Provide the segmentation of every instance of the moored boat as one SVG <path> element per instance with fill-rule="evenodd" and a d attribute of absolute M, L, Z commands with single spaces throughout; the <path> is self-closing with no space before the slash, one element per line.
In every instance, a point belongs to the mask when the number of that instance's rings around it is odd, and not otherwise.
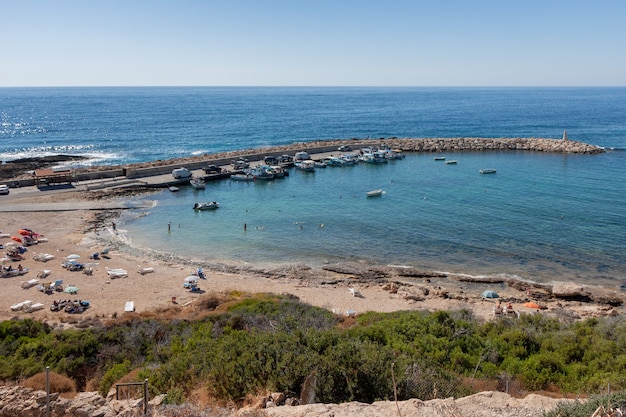
<path fill-rule="evenodd" d="M 455 164 L 459 161 L 455 160 L 449 160 L 444 162 L 446 163 L 444 164 Z"/>
<path fill-rule="evenodd" d="M 384 191 L 381 189 L 377 189 L 369 191 L 366 193 L 367 197 L 375 197 L 380 196 L 382 195 Z"/>
<path fill-rule="evenodd" d="M 253 176 L 255 180 L 269 180 L 274 179 L 274 173 L 273 169 L 269 166 L 264 165 L 260 165 L 250 169 L 250 170 L 246 173 Z"/>
<path fill-rule="evenodd" d="M 481 174 L 495 174 L 496 172 L 496 170 L 494 169 L 482 169 L 478 172 Z"/>
<path fill-rule="evenodd" d="M 438 156 L 433 158 L 435 159 L 433 160 L 438 161 L 442 161 L 446 159 L 445 156 Z"/>
<path fill-rule="evenodd" d="M 213 201 L 211 202 L 196 202 L 193 207 L 194 210 L 207 210 L 216 209 L 219 207 L 219 203 L 217 201 Z"/>
<path fill-rule="evenodd" d="M 244 173 L 240 173 L 236 174 L 233 174 L 229 177 L 233 180 L 238 181 L 252 181 L 254 180 L 254 176 L 250 174 Z"/>
<path fill-rule="evenodd" d="M 303 160 L 295 163 L 296 168 L 303 171 L 311 172 L 315 170 L 315 162 L 312 160 Z"/>
<path fill-rule="evenodd" d="M 190 184 L 193 188 L 198 189 L 204 189 L 206 186 L 205 180 L 203 178 L 199 177 L 194 177 L 190 180 Z"/>

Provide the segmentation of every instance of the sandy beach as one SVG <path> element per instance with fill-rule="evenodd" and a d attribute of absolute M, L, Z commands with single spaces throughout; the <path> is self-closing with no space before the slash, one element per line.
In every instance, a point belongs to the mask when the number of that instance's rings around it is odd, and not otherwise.
<path fill-rule="evenodd" d="M 0 321 L 18 317 L 32 317 L 63 328 L 94 319 L 102 321 L 119 319 L 125 314 L 155 315 L 160 311 L 187 317 L 193 316 L 197 304 L 207 296 L 231 292 L 288 294 L 310 304 L 328 309 L 345 317 L 369 311 L 386 312 L 404 310 L 472 310 L 477 317 L 492 319 L 496 302 L 511 303 L 515 312 L 508 316 L 514 318 L 522 314 L 548 314 L 572 321 L 586 317 L 624 314 L 623 297 L 620 291 L 592 287 L 576 288 L 574 296 L 555 297 L 550 286 L 494 280 L 479 282 L 460 276 L 448 276 L 426 271 L 406 271 L 388 266 L 336 265 L 314 270 L 304 265 L 276 265 L 276 269 L 234 268 L 208 268 L 199 260 L 187 260 L 161 254 L 139 251 L 124 244 L 114 223 L 118 212 L 114 210 L 7 211 L 5 204 L 5 211 L 0 213 L 0 230 L 3 235 L 17 236 L 20 229 L 28 228 L 44 237 L 42 242 L 28 247 L 21 262 L 4 262 L 16 269 L 20 263 L 28 272 L 22 275 L 2 278 L 3 290 L 0 294 Z M 31 203 L 65 203 L 70 205 L 89 200 L 95 208 L 103 201 L 90 199 L 87 191 L 72 191 L 61 193 L 43 193 L 34 197 L 14 198 L 6 204 L 18 207 Z M 27 288 L 26 282 L 37 278 L 45 270 L 50 273 L 37 284 L 62 280 L 65 288 L 70 285 L 79 288 L 75 294 L 54 291 L 48 295 L 38 289 L 38 284 Z M 51 311 L 50 307 L 54 300 L 89 300 L 90 307 L 80 314 Z M 207 278 L 199 280 L 199 292 L 191 292 L 183 287 L 184 279 L 195 272 L 200 265 Z M 79 255 L 78 261 L 91 270 L 91 274 L 67 269 L 62 265 L 68 255 Z M 43 309 L 34 312 L 12 311 L 11 306 L 26 300 L 43 304 Z M 107 272 L 113 268 L 127 271 L 127 277 L 113 277 Z M 488 289 L 497 291 L 499 299 L 485 299 L 481 294 Z M 108 255 L 95 260 L 89 258 L 94 252 L 101 252 L 109 247 Z M 44 262 L 36 260 L 39 254 L 50 254 L 54 258 Z M 133 301 L 135 313 L 125 312 L 125 304 Z M 542 309 L 528 308 L 523 305 L 532 301 L 540 305 Z M 5 236 L 0 243 L 6 245 L 12 239 Z"/>

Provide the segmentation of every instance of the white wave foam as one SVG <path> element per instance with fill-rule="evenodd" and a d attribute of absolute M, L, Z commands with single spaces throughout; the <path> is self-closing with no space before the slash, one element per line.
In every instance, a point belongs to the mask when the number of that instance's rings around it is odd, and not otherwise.
<path fill-rule="evenodd" d="M 96 150 L 94 145 L 66 145 L 64 146 L 41 146 L 29 148 L 9 150 L 4 152 L 0 152 L 0 160 L 7 162 L 19 159 L 48 157 L 62 154 L 67 155 L 88 158 L 80 161 L 69 161 L 58 164 L 59 166 L 66 167 L 70 166 L 75 167 L 101 165 L 123 160 L 123 156 L 119 154 L 111 152 L 104 152 Z"/>

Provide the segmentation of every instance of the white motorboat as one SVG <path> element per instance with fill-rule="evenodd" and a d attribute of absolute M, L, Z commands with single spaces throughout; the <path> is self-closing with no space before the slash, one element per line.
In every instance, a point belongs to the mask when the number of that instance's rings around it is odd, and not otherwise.
<path fill-rule="evenodd" d="M 381 189 L 377 189 L 369 191 L 366 193 L 367 197 L 375 197 L 380 196 L 385 192 Z"/>
<path fill-rule="evenodd" d="M 482 169 L 478 172 L 480 172 L 480 174 L 495 174 L 496 172 L 496 170 L 494 169 Z"/>
<path fill-rule="evenodd" d="M 209 210 L 216 209 L 219 207 L 219 203 L 215 201 L 211 201 L 213 202 L 196 202 L 193 207 L 194 210 Z"/>
<path fill-rule="evenodd" d="M 337 166 L 341 166 L 346 165 L 346 161 L 338 157 L 334 157 L 330 156 L 332 157 L 327 157 L 322 160 L 325 164 L 326 166 L 330 166 L 332 167 Z"/>
<path fill-rule="evenodd" d="M 231 179 L 237 181 L 252 181 L 255 179 L 254 175 L 243 173 L 237 173 L 239 174 L 234 174 L 230 176 Z"/>
<path fill-rule="evenodd" d="M 358 158 L 356 155 L 352 154 L 344 154 L 340 156 L 340 158 L 343 162 L 344 160 L 344 165 L 356 165 L 358 162 Z"/>
<path fill-rule="evenodd" d="M 456 160 L 449 160 L 444 162 L 446 163 L 444 164 L 457 164 L 458 161 Z"/>
<path fill-rule="evenodd" d="M 168 187 L 169 191 L 172 192 L 178 192 L 179 190 L 179 188 L 175 186 L 172 186 Z"/>
<path fill-rule="evenodd" d="M 206 187 L 206 183 L 204 179 L 200 177 L 195 177 L 190 180 L 190 184 L 193 188 L 198 189 L 203 189 Z"/>
<path fill-rule="evenodd" d="M 311 172 L 315 170 L 315 162 L 312 160 L 303 160 L 295 163 L 296 168 L 300 170 L 305 171 Z"/>
<path fill-rule="evenodd" d="M 446 159 L 445 156 L 438 156 L 433 158 L 435 159 L 433 160 L 438 161 L 442 161 Z"/>
<path fill-rule="evenodd" d="M 274 172 L 270 166 L 263 165 L 259 165 L 249 170 L 246 174 L 252 175 L 255 180 L 269 180 L 274 179 Z"/>
<path fill-rule="evenodd" d="M 368 153 L 364 153 L 361 157 L 362 161 L 367 162 L 365 163 L 380 164 L 386 163 L 389 161 L 388 160 L 385 155 L 386 153 L 383 151 L 373 151 L 375 152 Z"/>

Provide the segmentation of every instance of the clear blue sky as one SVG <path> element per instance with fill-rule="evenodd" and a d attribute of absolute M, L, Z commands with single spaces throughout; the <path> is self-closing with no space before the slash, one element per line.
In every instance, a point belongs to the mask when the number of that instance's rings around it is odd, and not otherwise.
<path fill-rule="evenodd" d="M 316 0 L 100 0 L 0 0 L 0 86 L 415 86 L 626 86 L 626 0 L 439 0 L 426 1 Z"/>

